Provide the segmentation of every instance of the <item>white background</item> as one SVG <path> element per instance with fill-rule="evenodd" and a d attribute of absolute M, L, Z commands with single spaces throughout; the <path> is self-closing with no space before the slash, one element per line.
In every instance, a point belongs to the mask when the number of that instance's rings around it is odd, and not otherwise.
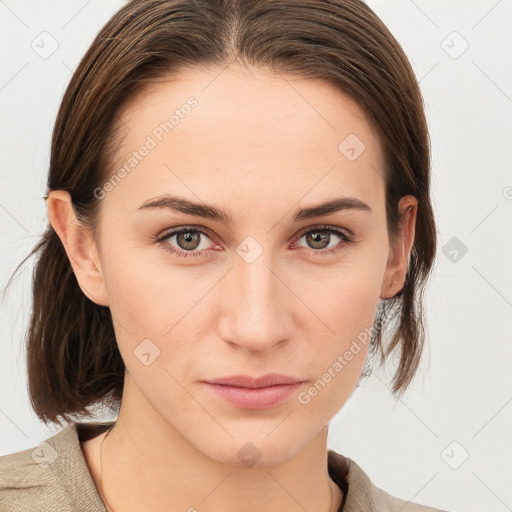
<path fill-rule="evenodd" d="M 451 1 L 373 0 L 368 2 L 399 40 L 410 59 L 424 94 L 432 141 L 432 192 L 439 233 L 439 246 L 433 277 L 427 294 L 428 340 L 423 366 L 410 391 L 400 400 L 394 400 L 389 390 L 389 371 L 379 370 L 355 393 L 331 423 L 328 446 L 352 458 L 365 470 L 376 485 L 404 499 L 456 512 L 503 512 L 512 508 L 512 236 L 512 60 L 512 0 Z M 47 222 L 44 200 L 52 129 L 59 103 L 74 69 L 101 26 L 123 3 L 103 0 L 73 1 L 0 0 L 0 38 L 2 49 L 0 76 L 0 145 L 2 184 L 0 191 L 0 284 L 3 288 L 15 267 L 36 243 Z M 31 259 L 23 268 L 0 306 L 1 323 L 0 350 L 0 455 L 31 448 L 60 429 L 46 427 L 35 417 L 28 400 L 25 361 L 24 336 L 30 313 L 30 280 L 33 263 Z M 58 43 L 58 49 L 43 60 L 30 46 L 46 30 Z M 467 253 L 455 259 L 442 249 L 449 243 L 467 246 Z"/>

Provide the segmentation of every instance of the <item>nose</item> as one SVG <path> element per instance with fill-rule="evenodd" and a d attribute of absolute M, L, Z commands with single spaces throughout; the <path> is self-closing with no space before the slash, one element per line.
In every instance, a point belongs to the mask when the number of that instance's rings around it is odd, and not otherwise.
<path fill-rule="evenodd" d="M 296 299 L 291 290 L 286 286 L 287 279 L 280 267 L 269 257 L 264 252 L 254 261 L 249 263 L 241 257 L 234 258 L 234 266 L 226 277 L 221 290 L 222 298 L 222 306 L 221 317 L 219 325 L 220 335 L 225 342 L 235 345 L 249 352 L 264 352 L 292 337 L 293 325 L 293 314 L 291 309 Z"/>

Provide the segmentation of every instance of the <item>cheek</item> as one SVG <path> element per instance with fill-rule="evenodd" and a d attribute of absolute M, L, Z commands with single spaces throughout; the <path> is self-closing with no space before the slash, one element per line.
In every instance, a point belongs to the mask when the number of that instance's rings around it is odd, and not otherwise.
<path fill-rule="evenodd" d="M 196 342 L 200 329 L 205 323 L 198 318 L 198 313 L 201 309 L 196 307 L 213 283 L 207 279 L 191 278 L 186 269 L 180 269 L 167 264 L 155 263 L 156 257 L 152 260 L 152 249 L 131 249 L 120 253 L 123 257 L 116 260 L 112 259 L 105 264 L 105 276 L 118 346 L 128 371 L 141 376 L 155 384 L 156 371 L 166 368 L 175 372 L 173 361 L 180 361 L 179 373 L 183 372 L 182 367 L 189 367 L 189 361 L 194 358 L 200 345 Z"/>
<path fill-rule="evenodd" d="M 120 251 L 121 257 L 106 262 L 105 279 L 110 301 L 110 307 L 113 314 L 134 336 L 154 336 L 160 338 L 169 330 L 179 317 L 197 301 L 197 292 L 183 271 L 170 265 L 166 265 L 162 260 L 156 249 L 146 247 L 140 249 L 128 248 L 124 251 Z"/>
<path fill-rule="evenodd" d="M 369 325 L 373 325 L 374 318 L 381 290 L 383 273 L 382 264 L 372 251 L 366 250 L 352 254 L 341 262 L 337 268 L 322 269 L 322 271 L 310 272 L 308 276 L 303 276 L 294 290 L 304 301 L 311 313 L 306 314 L 308 321 L 303 323 L 302 328 L 307 329 L 321 329 L 326 337 L 330 335 L 340 343 L 355 336 Z M 313 322 L 311 314 L 316 318 Z"/>
<path fill-rule="evenodd" d="M 343 407 L 353 392 L 359 380 L 366 357 L 368 345 L 360 341 L 353 343 L 349 340 L 342 340 L 332 344 L 327 350 L 322 350 L 322 357 L 316 356 L 316 378 L 309 382 L 296 396 L 296 406 L 303 416 L 306 425 L 326 425 Z"/>
<path fill-rule="evenodd" d="M 367 356 L 368 349 L 374 329 L 375 315 L 381 288 L 382 273 L 381 264 L 376 257 L 380 253 L 368 251 L 345 261 L 336 271 L 339 275 L 334 278 L 332 268 L 328 279 L 316 280 L 314 287 L 310 279 L 303 283 L 302 296 L 307 297 L 306 303 L 314 315 L 308 313 L 301 320 L 301 331 L 308 333 L 307 337 L 318 341 L 307 347 L 311 361 L 315 361 L 315 372 L 318 379 L 310 390 L 306 390 L 303 401 L 329 402 L 334 410 L 343 404 L 349 397 L 358 381 Z M 316 349 L 319 344 L 322 348 L 321 352 Z"/>

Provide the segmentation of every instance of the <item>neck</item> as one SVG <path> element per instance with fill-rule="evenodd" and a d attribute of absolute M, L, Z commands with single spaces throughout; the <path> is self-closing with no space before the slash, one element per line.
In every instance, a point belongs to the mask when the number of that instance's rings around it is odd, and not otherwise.
<path fill-rule="evenodd" d="M 341 489 L 331 480 L 327 470 L 327 426 L 294 456 L 279 463 L 260 467 L 256 464 L 251 467 L 223 462 L 207 456 L 189 443 L 158 414 L 150 417 L 143 414 L 127 415 L 127 409 L 122 407 L 117 422 L 107 437 L 103 434 L 94 439 L 96 447 L 96 458 L 95 471 L 91 471 L 101 497 L 109 512 L 187 510 L 207 510 L 211 512 L 236 512 L 242 509 L 246 512 L 258 512 L 263 509 L 269 512 L 297 512 L 307 510 L 334 512 L 338 510 L 343 497 Z"/>

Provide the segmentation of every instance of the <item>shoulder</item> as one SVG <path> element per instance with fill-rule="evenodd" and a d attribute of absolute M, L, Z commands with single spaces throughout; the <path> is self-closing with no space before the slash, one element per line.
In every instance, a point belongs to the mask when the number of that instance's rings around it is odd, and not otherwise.
<path fill-rule="evenodd" d="M 434 508 L 429 506 L 409 501 L 393 496 L 382 489 L 373 484 L 369 477 L 365 472 L 355 461 L 332 450 L 328 450 L 329 471 L 332 477 L 339 482 L 343 479 L 346 495 L 347 493 L 345 504 L 343 510 L 349 511 L 362 510 L 369 512 L 451 512 L 446 510 Z"/>
<path fill-rule="evenodd" d="M 429 506 L 411 502 L 391 495 L 385 491 L 373 485 L 372 486 L 372 496 L 376 509 L 380 512 L 436 512 L 450 512 L 445 510 L 434 508 Z"/>
<path fill-rule="evenodd" d="M 48 439 L 35 447 L 0 457 L 0 510 L 7 512 L 16 510 L 21 512 L 33 510 L 48 503 L 63 510 L 69 510 L 66 506 L 68 501 L 57 477 L 51 469 L 51 465 L 58 454 Z"/>
<path fill-rule="evenodd" d="M 91 503 L 91 510 L 104 510 L 96 499 L 95 493 L 91 493 L 90 482 L 90 476 L 80 446 L 75 423 L 71 423 L 58 433 L 43 441 L 35 447 L 0 457 L 0 511 L 5 512 L 27 512 L 37 510 L 48 512 L 72 512 L 77 509 L 76 504 L 81 503 Z"/>

